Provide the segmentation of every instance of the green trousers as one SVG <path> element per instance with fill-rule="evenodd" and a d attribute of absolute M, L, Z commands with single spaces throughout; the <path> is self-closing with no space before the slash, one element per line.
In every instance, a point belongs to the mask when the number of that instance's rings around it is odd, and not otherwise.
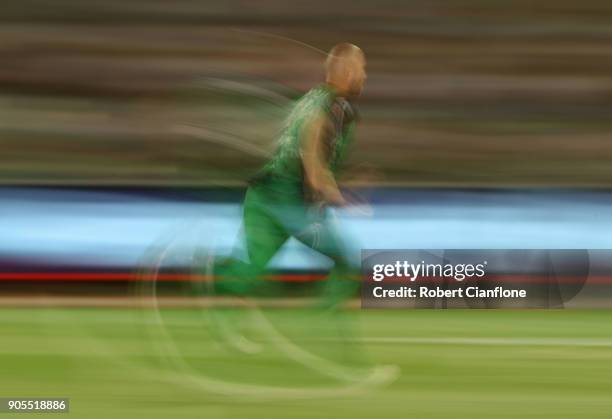
<path fill-rule="evenodd" d="M 265 294 L 271 289 L 269 281 L 264 281 L 262 277 L 269 262 L 289 238 L 293 237 L 310 248 L 326 256 L 333 261 L 333 266 L 321 293 L 321 304 L 325 306 L 334 306 L 355 294 L 359 284 L 351 275 L 354 271 L 349 263 L 345 246 L 335 224 L 323 210 L 305 204 L 301 191 L 296 188 L 288 188 L 281 185 L 256 185 L 248 188 L 244 201 L 243 217 L 244 244 L 248 258 L 248 262 L 232 259 L 228 259 L 215 264 L 216 289 L 240 295 Z"/>

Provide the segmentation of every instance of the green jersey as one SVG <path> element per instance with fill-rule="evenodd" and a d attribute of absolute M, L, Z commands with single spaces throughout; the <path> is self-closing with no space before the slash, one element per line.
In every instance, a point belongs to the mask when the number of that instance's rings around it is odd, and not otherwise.
<path fill-rule="evenodd" d="M 285 193 L 295 193 L 304 194 L 304 174 L 301 155 L 303 126 L 311 117 L 320 112 L 328 116 L 332 128 L 327 132 L 323 141 L 326 162 L 332 173 L 336 173 L 341 163 L 345 157 L 348 146 L 352 139 L 355 120 L 355 112 L 352 106 L 346 99 L 336 96 L 334 89 L 325 83 L 312 89 L 299 99 L 290 113 L 281 132 L 276 150 L 271 159 L 253 179 L 252 184 L 263 184 L 274 189 L 278 189 Z"/>

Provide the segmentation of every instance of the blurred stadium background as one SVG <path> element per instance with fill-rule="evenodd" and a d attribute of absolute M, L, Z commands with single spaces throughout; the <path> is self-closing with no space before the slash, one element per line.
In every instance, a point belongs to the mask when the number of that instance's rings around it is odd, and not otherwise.
<path fill-rule="evenodd" d="M 290 102 L 322 79 L 322 52 L 338 42 L 349 41 L 361 46 L 368 56 L 368 81 L 359 105 L 362 119 L 344 180 L 371 200 L 376 214 L 370 219 L 337 213 L 347 234 L 354 238 L 354 257 L 358 260 L 360 248 L 612 248 L 612 123 L 612 3 L 606 1 L 492 0 L 285 2 L 278 1 L 128 1 L 24 0 L 3 4 L 0 17 L 0 331 L 0 397 L 72 397 L 71 415 L 81 417 L 370 417 L 374 415 L 428 417 L 609 417 L 612 409 L 610 310 L 522 311 L 353 311 L 348 314 L 356 328 L 354 347 L 367 352 L 373 364 L 398 364 L 403 375 L 388 387 L 312 392 L 329 384 L 273 351 L 252 358 L 222 350 L 192 307 L 164 308 L 165 332 L 148 330 L 152 320 L 129 300 L 143 254 L 162 237 L 178 236 L 175 264 L 197 243 L 229 252 L 239 232 L 239 205 L 246 178 L 264 162 Z M 275 270 L 309 275 L 326 264 L 293 242 L 272 262 Z M 245 398 L 205 381 L 212 377 L 260 387 L 258 396 Z M 170 336 L 177 356 L 189 363 L 190 373 L 174 370 L 156 344 Z M 283 309 L 269 314 L 279 323 L 306 319 L 299 312 Z M 266 391 L 264 385 L 302 389 L 290 397 Z M 297 335 L 298 344 L 311 336 Z"/>
<path fill-rule="evenodd" d="M 176 118 L 177 95 L 181 87 L 205 77 L 254 85 L 257 81 L 299 93 L 321 80 L 321 55 L 300 42 L 325 51 L 336 42 L 350 40 L 367 51 L 369 79 L 361 104 L 363 119 L 353 160 L 372 162 L 384 175 L 383 182 L 406 185 L 481 186 L 609 186 L 611 177 L 610 106 L 612 56 L 608 46 L 612 31 L 612 7 L 608 1 L 519 1 L 457 0 L 393 2 L 314 1 L 299 5 L 272 0 L 263 2 L 151 1 L 116 1 L 28 0 L 3 6 L 0 45 L 2 98 L 2 183 L 38 184 L 195 185 L 240 183 L 259 164 L 251 158 L 168 130 L 168 118 Z M 254 141 L 270 138 L 256 134 L 268 128 L 253 112 L 266 112 L 242 101 L 207 102 L 210 111 L 198 116 L 210 129 L 218 128 Z"/>

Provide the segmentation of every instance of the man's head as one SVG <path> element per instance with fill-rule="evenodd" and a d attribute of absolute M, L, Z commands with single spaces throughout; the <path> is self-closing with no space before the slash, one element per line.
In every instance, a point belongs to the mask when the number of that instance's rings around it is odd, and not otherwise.
<path fill-rule="evenodd" d="M 366 73 L 365 68 L 366 62 L 364 52 L 358 47 L 349 43 L 342 43 L 333 47 L 330 52 L 325 63 L 326 73 L 326 82 L 332 85 L 338 90 L 338 94 L 342 96 L 358 96 L 361 92 L 366 79 Z"/>

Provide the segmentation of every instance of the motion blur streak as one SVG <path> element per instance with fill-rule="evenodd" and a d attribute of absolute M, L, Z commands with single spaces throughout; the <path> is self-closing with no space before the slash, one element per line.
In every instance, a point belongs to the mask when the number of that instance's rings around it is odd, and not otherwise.
<path fill-rule="evenodd" d="M 293 98 L 322 79 L 321 54 L 337 41 L 349 38 L 367 52 L 369 77 L 362 101 L 363 120 L 353 161 L 369 160 L 379 168 L 385 183 L 424 185 L 522 185 L 611 186 L 612 126 L 609 122 L 612 92 L 610 40 L 612 33 L 612 4 L 602 0 L 570 1 L 458 0 L 395 2 L 311 1 L 303 5 L 285 5 L 277 0 L 258 2 L 162 1 L 132 2 L 115 1 L 92 2 L 30 0 L 7 5 L 0 12 L 0 145 L 0 178 L 3 183 L 154 184 L 239 184 L 262 163 L 256 156 L 236 152 L 214 139 L 239 139 L 263 148 L 269 146 L 281 121 L 278 97 Z M 201 137 L 181 133 L 174 125 L 186 120 L 205 128 Z M 219 95 L 219 89 L 233 89 L 233 95 Z"/>
<path fill-rule="evenodd" d="M 205 273 L 187 271 L 216 256 L 228 255 L 240 233 L 241 201 L 247 179 L 267 160 L 293 101 L 323 80 L 323 51 L 342 41 L 359 45 L 367 56 L 367 81 L 359 105 L 359 130 L 340 185 L 372 202 L 372 217 L 342 209 L 333 212 L 351 246 L 350 257 L 358 264 L 361 249 L 595 249 L 589 256 L 605 257 L 597 249 L 612 249 L 612 3 L 608 0 L 485 0 L 337 1 L 81 0 L 25 0 L 2 3 L 0 16 L 0 397 L 68 397 L 73 418 L 372 418 L 611 418 L 612 359 L 611 310 L 598 295 L 609 295 L 611 277 L 590 272 L 584 306 L 558 310 L 323 310 L 304 304 L 323 284 L 318 274 L 331 263 L 292 240 L 271 262 L 272 276 L 294 281 L 266 281 L 281 290 L 262 308 L 252 301 L 199 291 L 214 284 Z"/>

